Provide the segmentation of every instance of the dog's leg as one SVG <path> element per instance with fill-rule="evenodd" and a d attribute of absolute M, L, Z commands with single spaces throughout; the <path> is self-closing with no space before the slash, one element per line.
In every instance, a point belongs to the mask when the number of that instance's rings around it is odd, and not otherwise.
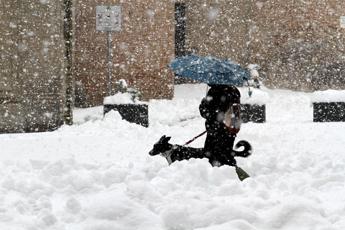
<path fill-rule="evenodd" d="M 172 161 L 176 161 L 188 160 L 192 158 L 204 158 L 207 156 L 205 156 L 203 148 L 197 148 L 189 147 L 178 145 L 173 145 L 172 156 L 171 154 Z"/>
<path fill-rule="evenodd" d="M 174 161 L 172 158 L 173 150 L 171 150 L 173 149 L 169 150 L 160 154 L 163 158 L 164 156 L 168 162 L 169 165 L 173 163 Z"/>

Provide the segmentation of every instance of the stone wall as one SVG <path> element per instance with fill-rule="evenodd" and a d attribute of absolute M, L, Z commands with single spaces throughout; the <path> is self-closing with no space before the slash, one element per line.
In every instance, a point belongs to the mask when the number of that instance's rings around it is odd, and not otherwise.
<path fill-rule="evenodd" d="M 84 1 L 78 0 L 76 6 L 76 19 L 74 67 L 74 73 L 76 80 L 76 99 L 79 106 L 92 106 L 102 104 L 104 98 L 107 94 L 107 32 L 96 31 L 96 5 L 117 5 L 122 7 L 122 30 L 119 32 L 112 32 L 112 80 L 113 88 L 116 81 L 124 78 L 130 86 L 139 89 L 145 101 L 150 98 L 171 98 L 173 94 L 173 75 L 168 69 L 167 65 L 174 56 L 174 5 L 172 1 L 166 0 L 137 0 L 119 1 L 113 0 Z"/>
<path fill-rule="evenodd" d="M 63 1 L 55 1 L 43 0 L 37 1 L 15 0 L 5 0 L 0 2 L 1 7 L 0 22 L 0 48 L 1 52 L 0 71 L 0 132 L 9 132 L 42 131 L 54 129 L 63 123 L 64 102 L 65 94 L 64 80 L 65 70 L 63 28 Z"/>

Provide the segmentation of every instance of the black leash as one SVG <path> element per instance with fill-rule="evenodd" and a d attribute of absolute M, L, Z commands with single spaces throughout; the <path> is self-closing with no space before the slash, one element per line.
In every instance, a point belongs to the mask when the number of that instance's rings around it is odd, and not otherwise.
<path fill-rule="evenodd" d="M 207 131 L 205 131 L 196 136 L 192 139 L 188 141 L 184 144 L 182 145 L 185 146 L 191 143 L 198 138 L 205 134 Z"/>

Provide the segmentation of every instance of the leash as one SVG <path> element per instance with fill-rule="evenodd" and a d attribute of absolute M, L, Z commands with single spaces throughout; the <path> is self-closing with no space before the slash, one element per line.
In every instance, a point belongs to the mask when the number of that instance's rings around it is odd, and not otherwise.
<path fill-rule="evenodd" d="M 207 131 L 205 131 L 196 136 L 192 139 L 188 141 L 184 144 L 182 145 L 185 146 L 191 143 L 198 138 L 205 134 Z"/>

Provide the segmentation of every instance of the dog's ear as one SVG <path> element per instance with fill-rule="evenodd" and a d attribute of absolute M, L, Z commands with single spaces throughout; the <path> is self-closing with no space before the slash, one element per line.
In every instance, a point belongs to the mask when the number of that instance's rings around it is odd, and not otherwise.
<path fill-rule="evenodd" d="M 171 138 L 172 137 L 166 137 L 168 136 L 164 135 L 160 138 L 159 142 L 164 143 L 168 143 Z"/>
<path fill-rule="evenodd" d="M 159 140 L 159 142 L 163 142 L 166 138 L 166 136 L 164 134 Z"/>

